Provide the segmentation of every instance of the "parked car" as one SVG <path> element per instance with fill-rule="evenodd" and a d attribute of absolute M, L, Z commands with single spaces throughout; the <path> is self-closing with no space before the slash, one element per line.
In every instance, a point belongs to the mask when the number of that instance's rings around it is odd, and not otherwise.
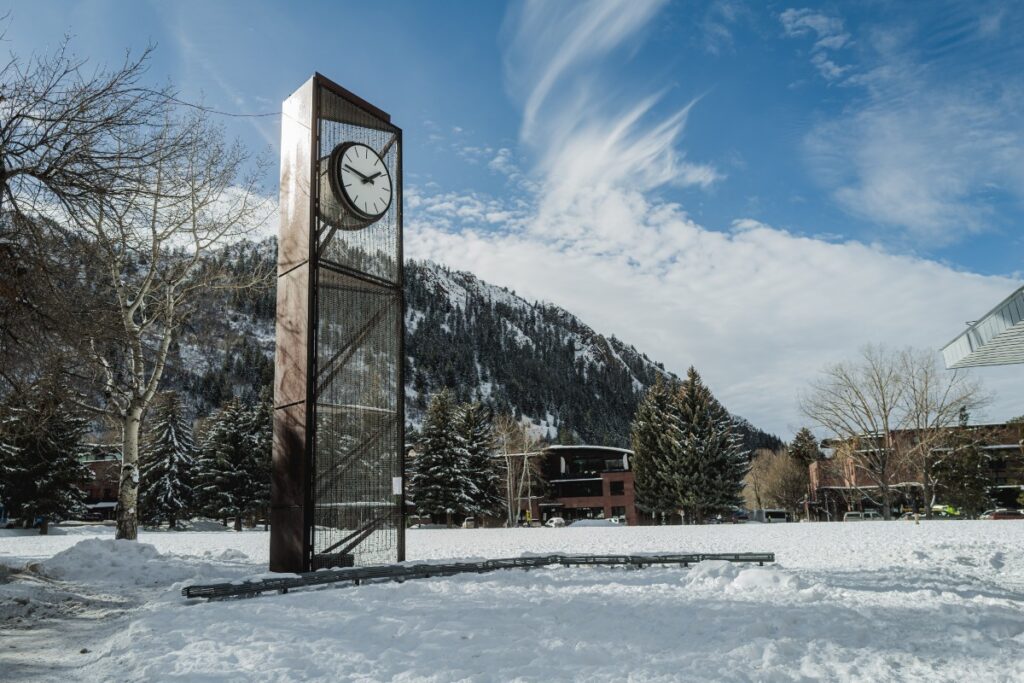
<path fill-rule="evenodd" d="M 933 518 L 959 518 L 961 515 L 960 511 L 955 507 L 948 505 L 934 505 L 932 508 Z"/>
<path fill-rule="evenodd" d="M 753 516 L 753 521 L 764 523 L 782 523 L 790 521 L 789 515 L 787 511 L 783 509 L 759 509 L 754 511 Z"/>
<path fill-rule="evenodd" d="M 844 514 L 843 519 L 844 522 L 851 521 L 849 522 L 860 521 L 877 521 L 883 519 L 881 515 L 877 512 L 872 510 L 861 512 L 848 512 Z"/>
<path fill-rule="evenodd" d="M 993 520 L 1005 520 L 1024 519 L 1024 514 L 1020 510 L 1004 508 L 997 509 L 989 510 L 980 515 L 980 519 Z"/>
<path fill-rule="evenodd" d="M 745 510 L 741 508 L 733 508 L 729 514 L 727 521 L 734 523 L 743 523 L 749 521 L 750 517 L 749 513 Z"/>
<path fill-rule="evenodd" d="M 560 517 L 552 517 L 545 522 L 544 526 L 552 528 L 557 528 L 566 526 L 565 520 Z"/>

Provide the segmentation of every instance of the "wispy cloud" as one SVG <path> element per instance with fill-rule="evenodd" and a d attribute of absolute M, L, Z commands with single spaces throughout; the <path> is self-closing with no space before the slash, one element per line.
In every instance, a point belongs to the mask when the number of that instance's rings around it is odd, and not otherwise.
<path fill-rule="evenodd" d="M 749 15 L 749 10 L 740 0 L 715 0 L 708 5 L 699 26 L 704 50 L 710 54 L 717 55 L 732 51 L 735 45 L 734 28 L 739 21 Z"/>
<path fill-rule="evenodd" d="M 512 91 L 524 98 L 522 132 L 525 139 L 531 139 L 537 131 L 538 116 L 551 97 L 559 94 L 558 87 L 568 76 L 617 48 L 643 28 L 664 4 L 666 0 L 599 0 L 589 3 L 563 3 L 557 6 L 536 0 L 530 0 L 522 5 L 509 17 L 506 29 L 511 35 L 509 48 L 506 52 L 506 74 Z"/>
<path fill-rule="evenodd" d="M 854 241 L 812 239 L 739 215 L 729 230 L 711 230 L 694 221 L 683 206 L 661 199 L 659 189 L 670 184 L 710 188 L 723 177 L 713 166 L 689 161 L 681 149 L 688 118 L 699 102 L 691 102 L 667 115 L 654 115 L 669 95 L 663 92 L 647 93 L 623 107 L 601 84 L 603 62 L 631 43 L 654 17 L 658 5 L 565 4 L 542 24 L 531 4 L 509 17 L 508 76 L 523 105 L 524 148 L 535 151 L 534 191 L 523 199 L 503 200 L 473 195 L 417 195 L 408 213 L 408 253 L 464 268 L 530 297 L 557 302 L 601 330 L 621 336 L 678 372 L 695 363 L 731 409 L 786 436 L 801 424 L 795 401 L 797 391 L 825 363 L 840 360 L 868 341 L 935 347 L 959 329 L 968 311 L 981 311 L 1012 287 L 1008 280 L 966 274 L 927 260 L 892 254 L 883 248 Z M 502 147 L 489 164 L 497 172 L 520 172 L 514 151 Z M 582 44 L 578 32 L 601 33 L 601 39 L 563 54 L 557 46 Z M 619 28 L 598 27 L 597 16 Z"/>
<path fill-rule="evenodd" d="M 846 211 L 879 225 L 894 228 L 917 244 L 943 245 L 999 226 L 998 204 L 1024 200 L 1024 85 L 1020 75 L 987 74 L 982 67 L 952 69 L 949 64 L 926 62 L 913 42 L 913 29 L 874 26 L 861 41 L 860 61 L 832 74 L 832 80 L 841 79 L 852 95 L 841 113 L 812 127 L 803 143 L 815 176 Z M 843 27 L 837 19 L 814 34 L 820 37 L 833 35 Z"/>
<path fill-rule="evenodd" d="M 186 64 L 195 65 L 214 83 L 216 87 L 231 103 L 238 113 L 248 113 L 265 107 L 265 103 L 259 103 L 255 106 L 251 106 L 248 100 L 228 79 L 224 78 L 212 60 L 202 51 L 197 49 L 190 38 L 185 24 L 186 20 L 179 15 L 172 29 L 172 33 L 182 59 Z M 246 118 L 247 122 L 253 127 L 269 147 L 275 147 L 279 142 L 276 124 L 260 118 Z"/>
<path fill-rule="evenodd" d="M 800 37 L 810 35 L 816 38 L 814 49 L 839 49 L 850 43 L 851 35 L 845 31 L 843 19 L 810 9 L 796 9 L 790 8 L 780 13 L 780 20 L 787 35 L 794 37 Z"/>
<path fill-rule="evenodd" d="M 647 190 L 665 184 L 706 188 L 725 177 L 712 164 L 689 161 L 678 146 L 695 100 L 667 114 L 656 114 L 663 106 L 667 92 L 618 92 L 602 77 L 601 60 L 632 45 L 664 3 L 660 1 L 647 1 L 550 4 L 529 2 L 509 18 L 506 69 L 511 88 L 523 104 L 522 141 L 538 155 L 534 174 L 542 178 L 541 205 L 568 206 L 582 196 L 628 188 Z"/>
<path fill-rule="evenodd" d="M 845 29 L 843 20 L 839 17 L 826 14 L 815 10 L 790 8 L 778 15 L 786 36 L 793 38 L 811 37 L 814 41 L 811 50 L 811 62 L 826 81 L 838 81 L 851 67 L 838 64 L 833 58 L 831 52 L 847 47 L 852 41 L 851 36 Z"/>
<path fill-rule="evenodd" d="M 527 213 L 495 232 L 479 219 L 460 228 L 440 228 L 431 214 L 410 211 L 408 253 L 470 270 L 495 283 L 508 286 L 527 297 L 551 301 L 567 308 L 598 329 L 622 337 L 678 372 L 695 363 L 727 406 L 764 427 L 789 436 L 801 423 L 794 398 L 824 364 L 844 359 L 867 341 L 935 348 L 962 327 L 963 320 L 985 309 L 1016 286 L 1011 280 L 967 274 L 925 259 L 895 255 L 879 247 L 855 242 L 832 242 L 802 237 L 751 219 L 738 219 L 730 232 L 710 231 L 689 218 L 679 207 L 650 201 L 638 193 L 612 195 L 577 205 L 575 213 L 561 212 L 562 224 L 541 221 Z M 1006 399 L 992 407 L 996 419 L 1016 414 L 1014 382 L 1006 373 L 981 373 L 987 384 Z"/>

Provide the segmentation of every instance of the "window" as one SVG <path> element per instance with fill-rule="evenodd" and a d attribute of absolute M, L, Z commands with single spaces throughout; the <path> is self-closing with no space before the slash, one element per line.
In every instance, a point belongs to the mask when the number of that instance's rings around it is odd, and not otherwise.
<path fill-rule="evenodd" d="M 611 481 L 609 487 L 609 495 L 614 496 L 624 495 L 624 482 L 620 480 L 618 481 Z"/>

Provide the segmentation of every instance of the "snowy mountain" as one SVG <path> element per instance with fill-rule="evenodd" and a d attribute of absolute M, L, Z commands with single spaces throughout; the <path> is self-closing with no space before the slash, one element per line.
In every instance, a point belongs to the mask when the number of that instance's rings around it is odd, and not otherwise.
<path fill-rule="evenodd" d="M 411 429 L 417 429 L 431 393 L 449 386 L 459 401 L 480 400 L 529 422 L 537 435 L 550 440 L 624 446 L 628 444 L 629 425 L 639 398 L 658 376 L 673 377 L 663 366 L 614 336 L 604 336 L 567 311 L 552 304 L 527 301 L 508 289 L 488 284 L 470 273 L 452 270 L 432 262 L 408 261 L 406 265 L 406 371 L 407 421 Z M 213 294 L 184 331 L 173 358 L 167 383 L 186 392 L 197 415 L 204 415 L 234 393 L 256 398 L 273 384 L 274 291 L 264 290 L 228 296 Z M 277 252 L 275 240 L 234 245 L 227 260 L 241 273 L 272 264 Z M 749 447 L 776 446 L 779 440 L 740 420 Z"/>

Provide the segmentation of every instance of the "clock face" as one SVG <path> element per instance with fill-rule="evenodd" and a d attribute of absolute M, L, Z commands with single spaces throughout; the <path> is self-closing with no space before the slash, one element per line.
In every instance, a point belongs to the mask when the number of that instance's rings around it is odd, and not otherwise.
<path fill-rule="evenodd" d="M 391 176 L 386 165 L 377 153 L 369 146 L 359 143 L 347 143 L 338 148 L 336 153 L 335 174 L 345 204 L 360 218 L 377 220 L 389 209 L 393 192 Z"/>

